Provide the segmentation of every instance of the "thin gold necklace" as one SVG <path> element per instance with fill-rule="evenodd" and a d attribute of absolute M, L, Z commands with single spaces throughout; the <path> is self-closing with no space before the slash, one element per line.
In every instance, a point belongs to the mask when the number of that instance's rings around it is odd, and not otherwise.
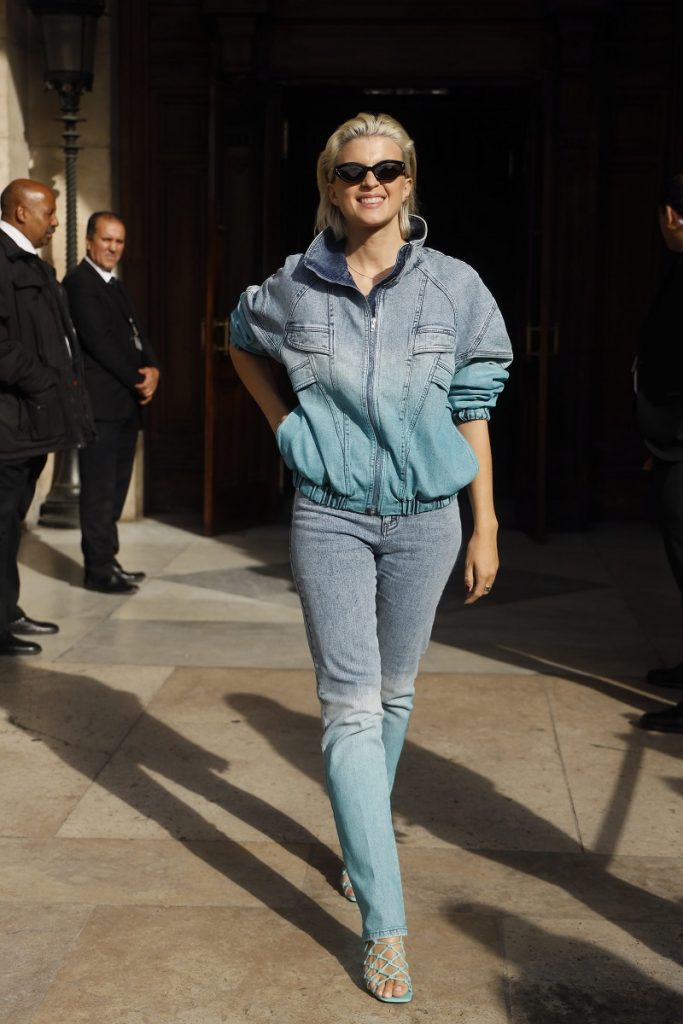
<path fill-rule="evenodd" d="M 380 271 L 373 275 L 369 275 L 365 274 L 350 264 L 347 258 L 347 265 L 349 269 L 353 271 L 362 277 L 372 280 L 377 276 L 381 274 L 385 273 L 385 271 Z"/>

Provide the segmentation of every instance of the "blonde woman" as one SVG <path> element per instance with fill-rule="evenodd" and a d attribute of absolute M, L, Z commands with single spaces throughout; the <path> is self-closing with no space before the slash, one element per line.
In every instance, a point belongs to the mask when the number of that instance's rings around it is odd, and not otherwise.
<path fill-rule="evenodd" d="M 429 639 L 437 605 L 458 554 L 461 538 L 457 493 L 467 485 L 475 522 L 465 561 L 466 604 L 491 592 L 499 563 L 487 420 L 506 379 L 511 352 L 503 320 L 490 293 L 470 266 L 424 246 L 427 224 L 415 214 L 416 159 L 414 145 L 400 124 L 387 115 L 361 113 L 335 130 L 318 160 L 318 233 L 306 253 L 293 256 L 264 285 L 247 288 L 231 318 L 232 357 L 237 371 L 269 422 L 296 487 L 291 536 L 292 569 L 301 600 L 322 711 L 322 744 L 327 785 L 344 860 L 341 891 L 360 906 L 365 944 L 364 977 L 368 990 L 383 1002 L 409 1002 L 414 992 L 402 940 L 407 932 L 390 797 L 412 707 L 418 663 Z M 269 359 L 284 363 L 299 402 L 290 412 L 276 388 Z"/>

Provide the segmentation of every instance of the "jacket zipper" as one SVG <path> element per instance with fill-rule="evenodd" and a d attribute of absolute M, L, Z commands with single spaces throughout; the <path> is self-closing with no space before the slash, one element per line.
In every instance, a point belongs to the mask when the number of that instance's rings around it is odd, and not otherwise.
<path fill-rule="evenodd" d="M 377 315 L 371 317 L 370 324 L 370 338 L 368 372 L 366 396 L 369 418 L 375 437 L 377 455 L 376 456 L 371 494 L 371 503 L 366 509 L 366 514 L 376 515 L 379 499 L 382 465 L 382 453 L 379 442 L 379 426 L 375 416 L 374 387 L 376 362 L 375 358 L 376 352 L 376 333 Z"/>

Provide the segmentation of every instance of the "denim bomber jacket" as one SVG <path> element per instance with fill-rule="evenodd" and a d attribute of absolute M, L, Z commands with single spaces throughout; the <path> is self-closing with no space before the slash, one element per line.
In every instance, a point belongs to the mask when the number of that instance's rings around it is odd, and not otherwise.
<path fill-rule="evenodd" d="M 356 286 L 347 269 L 343 241 L 337 242 L 329 228 L 316 237 L 305 254 L 289 256 L 282 268 L 260 286 L 251 286 L 243 293 L 231 319 L 231 344 L 252 354 L 269 356 L 284 364 L 299 403 L 279 426 L 275 437 L 285 463 L 293 471 L 295 487 L 314 502 L 330 507 L 374 515 L 407 515 L 444 507 L 476 474 L 479 466 L 472 450 L 455 425 L 465 420 L 488 419 L 506 380 L 512 352 L 503 319 L 489 291 L 469 265 L 423 246 L 428 226 L 420 217 L 411 217 L 412 238 L 401 247 L 394 269 L 366 298 Z"/>

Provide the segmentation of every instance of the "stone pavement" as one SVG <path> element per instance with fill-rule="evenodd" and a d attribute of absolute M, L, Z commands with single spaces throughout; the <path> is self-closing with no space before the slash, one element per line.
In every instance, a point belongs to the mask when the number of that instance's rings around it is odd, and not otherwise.
<path fill-rule="evenodd" d="M 288 573 L 286 529 L 273 527 L 207 539 L 174 525 L 147 520 L 122 527 L 124 566 L 146 569 L 150 577 L 136 596 L 116 599 L 82 590 L 78 532 L 38 529 L 26 535 L 22 548 L 23 605 L 31 616 L 58 620 L 61 634 L 44 639 L 42 656 L 0 664 L 0 779 L 0 1024 L 367 1024 L 383 1021 L 486 1024 L 683 1024 L 682 737 L 643 733 L 632 725 L 637 715 L 683 693 L 651 693 L 642 681 L 646 668 L 680 660 L 679 605 L 655 533 L 647 526 L 620 526 L 552 537 L 541 547 L 513 530 L 500 538 L 504 566 L 491 599 L 463 610 L 459 573 L 443 600 L 431 645 L 423 661 L 416 710 L 395 794 L 395 817 L 407 897 L 415 997 L 411 1006 L 383 1006 L 360 988 L 358 911 L 337 893 L 338 851 L 321 775 L 318 714 L 299 607 Z"/>

